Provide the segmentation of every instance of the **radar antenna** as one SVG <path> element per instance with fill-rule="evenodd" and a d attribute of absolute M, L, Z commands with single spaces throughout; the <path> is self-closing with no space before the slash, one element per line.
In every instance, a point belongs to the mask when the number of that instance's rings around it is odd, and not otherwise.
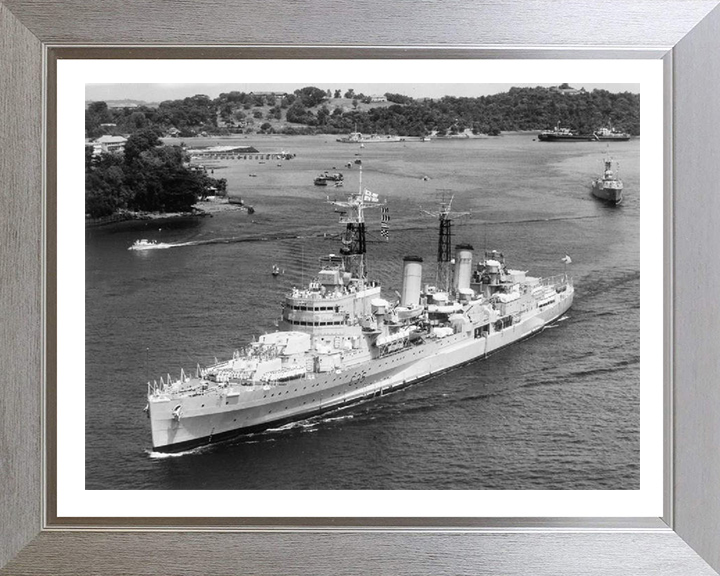
<path fill-rule="evenodd" d="M 438 219 L 439 224 L 437 254 L 437 261 L 436 282 L 438 289 L 448 292 L 450 287 L 452 275 L 451 265 L 452 257 L 452 226 L 453 218 L 451 218 L 452 206 L 454 195 L 446 190 L 439 190 L 440 194 L 438 211 L 431 211 L 420 209 L 425 214 Z M 454 212 L 453 217 L 461 217 L 471 214 L 468 212 Z"/>

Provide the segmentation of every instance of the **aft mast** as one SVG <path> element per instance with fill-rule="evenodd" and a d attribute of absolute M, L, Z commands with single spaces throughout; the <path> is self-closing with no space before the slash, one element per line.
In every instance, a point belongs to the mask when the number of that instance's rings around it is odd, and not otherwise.
<path fill-rule="evenodd" d="M 442 194 L 438 211 L 433 212 L 421 210 L 426 214 L 437 218 L 439 223 L 437 253 L 437 262 L 436 283 L 438 289 L 447 292 L 451 286 L 452 271 L 451 267 L 452 259 L 452 218 L 450 217 L 454 195 L 450 195 L 448 200 L 446 194 Z M 463 216 L 470 213 L 455 213 L 456 216 Z"/>

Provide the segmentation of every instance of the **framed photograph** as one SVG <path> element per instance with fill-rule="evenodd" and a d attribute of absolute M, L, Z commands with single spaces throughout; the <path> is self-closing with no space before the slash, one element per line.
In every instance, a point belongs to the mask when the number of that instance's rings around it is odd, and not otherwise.
<path fill-rule="evenodd" d="M 664 12 L 637 8 L 617 25 L 632 33 L 640 15 L 652 23 L 637 46 L 622 45 L 617 29 L 603 46 L 580 41 L 580 25 L 560 41 L 527 28 L 531 13 L 518 13 L 519 42 L 506 43 L 499 29 L 486 28 L 484 48 L 461 48 L 467 29 L 433 31 L 453 48 L 283 47 L 275 32 L 253 36 L 277 46 L 232 46 L 221 23 L 210 47 L 170 46 L 178 37 L 164 32 L 140 50 L 150 27 L 92 38 L 62 13 L 60 32 L 21 1 L 0 9 L 7 45 L 2 96 L 12 113 L 3 118 L 4 180 L 10 184 L 3 221 L 4 364 L 9 367 L 3 393 L 3 469 L 3 572 L 253 573 L 292 572 L 527 573 L 585 573 L 716 574 L 720 512 L 713 477 L 720 467 L 716 447 L 714 304 L 711 299 L 720 279 L 712 267 L 714 154 L 720 112 L 712 98 L 720 72 L 707 50 L 720 26 L 713 2 L 668 3 Z M 105 22 L 128 21 L 131 11 L 91 16 Z M 568 8 L 547 6 L 541 18 L 560 18 Z M 474 17 L 498 15 L 498 7 L 484 6 Z M 582 2 L 575 8 L 587 19 L 595 13 Z M 385 27 L 372 40 L 381 45 Z"/>

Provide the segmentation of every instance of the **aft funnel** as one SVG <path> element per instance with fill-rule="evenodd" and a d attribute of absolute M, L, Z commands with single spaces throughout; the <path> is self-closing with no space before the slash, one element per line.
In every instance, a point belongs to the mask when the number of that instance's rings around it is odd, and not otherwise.
<path fill-rule="evenodd" d="M 422 270 L 422 266 L 423 258 L 415 256 L 407 256 L 403 259 L 404 263 L 402 291 L 401 298 L 401 305 L 411 307 L 418 306 L 421 292 Z"/>
<path fill-rule="evenodd" d="M 453 286 L 456 293 L 469 288 L 472 274 L 472 266 L 473 246 L 469 244 L 457 244 L 456 249 L 454 279 Z"/>

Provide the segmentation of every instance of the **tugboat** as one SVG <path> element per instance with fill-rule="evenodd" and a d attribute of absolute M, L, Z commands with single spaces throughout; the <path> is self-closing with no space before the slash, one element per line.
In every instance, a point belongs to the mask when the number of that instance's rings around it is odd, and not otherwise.
<path fill-rule="evenodd" d="M 608 157 L 604 161 L 604 171 L 602 176 L 595 179 L 592 184 L 592 194 L 596 197 L 609 203 L 615 205 L 619 205 L 623 199 L 623 184 L 619 177 L 617 172 L 613 172 L 612 167 L 613 160 Z"/>
<path fill-rule="evenodd" d="M 376 194 L 363 189 L 361 171 L 359 189 L 344 200 L 326 200 L 338 211 L 343 229 L 339 253 L 321 257 L 321 269 L 307 287 L 293 288 L 286 295 L 277 332 L 268 333 L 235 351 L 230 359 L 196 367 L 194 376 L 185 372 L 148 383 L 147 396 L 153 451 L 176 452 L 280 425 L 369 400 L 474 361 L 538 333 L 570 308 L 574 294 L 573 280 L 565 273 L 546 278 L 531 277 L 523 270 L 509 268 L 502 252 L 486 250 L 477 263 L 472 245 L 458 244 L 452 259 L 450 207 L 439 210 L 438 271 L 434 285 L 423 285 L 423 258 L 411 254 L 403 258 L 401 291 L 396 302 L 384 298 L 379 282 L 368 277 L 366 262 L 366 211 L 383 205 Z"/>
<path fill-rule="evenodd" d="M 619 132 L 612 128 L 603 127 L 596 131 L 595 131 L 593 135 L 595 140 L 602 141 L 628 141 L 631 137 L 630 133 Z"/>

